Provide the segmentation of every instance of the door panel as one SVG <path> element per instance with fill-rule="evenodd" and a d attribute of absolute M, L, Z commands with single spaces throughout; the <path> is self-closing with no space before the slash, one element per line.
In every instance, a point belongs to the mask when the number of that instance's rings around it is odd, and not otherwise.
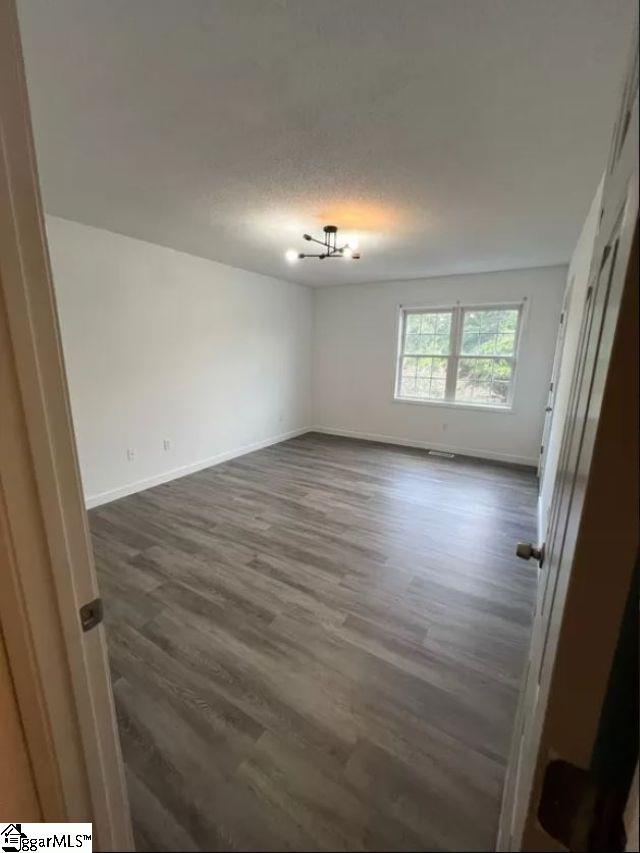
<path fill-rule="evenodd" d="M 600 337 L 599 329 L 594 329 L 594 318 L 601 327 L 606 309 L 612 270 L 613 271 L 618 242 L 616 237 L 614 254 L 608 251 L 600 272 L 588 295 L 589 303 L 579 350 L 582 350 L 575 380 L 575 392 L 568 411 L 568 432 L 564 446 L 566 450 L 566 459 L 562 459 L 559 470 L 566 474 L 556 492 L 557 498 L 556 510 L 553 514 L 549 534 L 549 546 L 548 579 L 542 615 L 542 625 L 544 629 L 544 639 L 540 662 L 541 670 L 548 641 L 551 609 L 556 598 L 559 570 L 567 546 L 566 531 L 559 531 L 558 527 L 569 515 L 575 490 L 579 459 L 582 447 L 593 382 L 593 377 L 585 375 L 585 366 L 596 362 Z"/>
<path fill-rule="evenodd" d="M 637 72 L 631 120 L 625 119 L 624 143 L 604 186 L 600 230 L 596 238 L 588 293 L 583 318 L 549 519 L 545 563 L 541 570 L 527 674 L 521 696 L 505 788 L 498 849 L 563 849 L 536 821 L 542 779 L 549 759 L 557 756 L 588 770 L 599 715 L 634 563 L 633 538 L 637 548 L 637 521 L 616 505 L 618 495 L 633 501 L 635 477 L 632 449 L 638 445 L 630 413 L 634 401 L 633 364 L 625 343 L 634 333 L 629 307 L 637 297 L 634 269 L 637 265 Z M 620 459 L 621 447 L 631 455 L 629 466 Z M 615 572 L 607 566 L 607 557 L 616 560 Z M 624 97 L 629 104 L 627 84 Z"/>
<path fill-rule="evenodd" d="M 5 644 L 43 816 L 52 822 L 93 820 L 94 842 L 100 849 L 131 850 L 133 846 L 127 796 L 111 688 L 103 626 L 84 632 L 79 616 L 80 607 L 98 595 L 76 453 L 39 190 L 15 1 L 0 2 L 0 325 L 0 525 L 0 616 Z"/>

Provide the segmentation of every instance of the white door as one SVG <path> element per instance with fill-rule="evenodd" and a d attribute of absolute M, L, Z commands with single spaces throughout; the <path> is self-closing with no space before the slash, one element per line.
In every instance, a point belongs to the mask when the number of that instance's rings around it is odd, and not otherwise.
<path fill-rule="evenodd" d="M 98 594 L 74 439 L 41 206 L 15 2 L 0 0 L 0 621 L 43 819 L 50 822 L 92 822 L 94 850 L 133 850 L 130 818 L 102 626 L 83 607 L 97 599 Z"/>
<path fill-rule="evenodd" d="M 563 850 L 567 845 L 548 835 L 537 816 L 546 767 L 556 757 L 586 770 L 589 766 L 617 638 L 635 564 L 637 541 L 635 452 L 638 432 L 632 414 L 637 387 L 637 359 L 628 341 L 637 336 L 638 108 L 637 57 L 634 40 L 634 59 L 625 86 L 604 186 L 600 227 L 595 242 L 588 289 L 549 520 L 544 557 L 542 561 L 529 661 L 517 716 L 505 788 L 498 841 L 499 850 Z"/>

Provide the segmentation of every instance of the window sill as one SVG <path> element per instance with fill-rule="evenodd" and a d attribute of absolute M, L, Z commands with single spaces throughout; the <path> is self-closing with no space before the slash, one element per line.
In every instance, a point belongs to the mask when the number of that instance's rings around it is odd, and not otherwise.
<path fill-rule="evenodd" d="M 503 406 L 491 406 L 483 404 L 477 404 L 447 401 L 429 400 L 394 396 L 393 402 L 398 403 L 423 406 L 431 406 L 445 408 L 489 412 L 499 414 L 514 414 L 514 410 L 513 405 Z"/>

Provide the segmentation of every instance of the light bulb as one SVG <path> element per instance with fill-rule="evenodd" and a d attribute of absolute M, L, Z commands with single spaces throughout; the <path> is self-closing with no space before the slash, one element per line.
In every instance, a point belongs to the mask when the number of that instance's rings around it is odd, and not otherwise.
<path fill-rule="evenodd" d="M 350 247 L 353 252 L 357 251 L 359 247 L 359 243 L 357 239 L 352 239 L 348 242 Z"/>
<path fill-rule="evenodd" d="M 352 258 L 353 256 L 353 248 L 349 245 L 347 243 L 343 249 L 343 256 L 347 258 Z"/>
<path fill-rule="evenodd" d="M 292 263 L 298 260 L 299 254 L 295 249 L 288 249 L 285 253 L 285 257 L 288 262 Z"/>

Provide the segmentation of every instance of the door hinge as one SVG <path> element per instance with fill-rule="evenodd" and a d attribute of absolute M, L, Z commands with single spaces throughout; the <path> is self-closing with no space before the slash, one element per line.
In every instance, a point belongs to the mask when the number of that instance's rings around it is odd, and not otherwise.
<path fill-rule="evenodd" d="M 97 598 L 80 607 L 79 612 L 81 625 L 84 632 L 89 631 L 101 622 L 103 618 L 103 604 L 101 598 Z"/>
<path fill-rule="evenodd" d="M 557 759 L 547 764 L 538 811 L 538 819 L 545 832 L 571 850 L 594 851 L 604 850 L 623 851 L 626 843 L 623 819 L 624 800 L 620 798 L 619 793 L 599 785 L 591 772 L 566 761 Z"/>
<path fill-rule="evenodd" d="M 540 448 L 540 455 L 542 455 L 544 451 L 544 445 L 541 445 Z"/>

